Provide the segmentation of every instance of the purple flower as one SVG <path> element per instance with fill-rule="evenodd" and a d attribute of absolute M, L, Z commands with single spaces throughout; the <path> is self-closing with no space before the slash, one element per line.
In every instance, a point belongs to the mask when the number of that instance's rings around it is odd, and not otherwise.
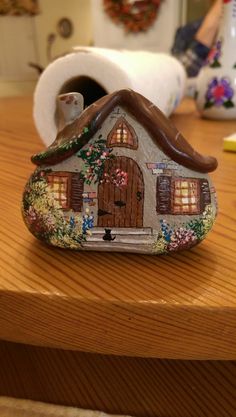
<path fill-rule="evenodd" d="M 230 85 L 230 83 L 225 77 L 218 80 L 215 76 L 211 81 L 208 86 L 208 89 L 205 96 L 207 103 L 210 103 L 210 105 L 214 105 L 218 107 L 231 100 L 234 94 L 234 91 Z"/>
<path fill-rule="evenodd" d="M 210 65 L 211 66 L 220 66 L 219 62 L 218 61 L 221 56 L 221 47 L 222 43 L 221 40 L 218 40 L 214 46 L 213 46 L 208 55 L 207 60 L 207 61 Z M 216 64 L 218 65 L 213 65 Z"/>

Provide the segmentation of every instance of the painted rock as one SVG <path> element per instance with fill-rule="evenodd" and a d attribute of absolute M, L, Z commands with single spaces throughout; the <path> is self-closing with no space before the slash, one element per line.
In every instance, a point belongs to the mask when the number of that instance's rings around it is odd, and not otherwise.
<path fill-rule="evenodd" d="M 28 228 L 33 235 L 51 245 L 78 250 L 120 251 L 156 254 L 161 254 L 190 248 L 203 240 L 213 225 L 216 214 L 216 201 L 215 190 L 207 173 L 217 168 L 216 158 L 201 155 L 195 151 L 159 109 L 141 95 L 131 90 L 124 89 L 105 96 L 82 111 L 82 97 L 78 92 L 59 96 L 59 123 L 60 129 L 56 139 L 46 150 L 33 156 L 31 161 L 38 166 L 26 185 L 23 196 L 23 217 Z"/>

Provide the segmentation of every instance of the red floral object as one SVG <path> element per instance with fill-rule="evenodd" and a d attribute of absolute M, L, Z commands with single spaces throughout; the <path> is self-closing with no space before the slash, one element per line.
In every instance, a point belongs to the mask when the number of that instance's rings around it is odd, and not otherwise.
<path fill-rule="evenodd" d="M 212 79 L 208 85 L 208 87 L 207 91 L 205 95 L 206 101 L 204 108 L 206 109 L 211 107 L 214 106 L 218 107 L 223 106 L 226 108 L 230 108 L 234 107 L 234 103 L 233 103 L 232 99 L 234 95 L 234 91 L 230 84 L 230 82 L 228 79 L 224 78 L 219 79 L 215 77 L 215 78 Z"/>
<path fill-rule="evenodd" d="M 134 32 L 147 31 L 152 25 L 156 19 L 158 10 L 160 6 L 162 0 L 138 0 L 131 2 L 127 0 L 104 0 L 104 8 L 105 12 L 109 15 L 114 22 L 118 24 L 123 24 L 127 32 Z"/>

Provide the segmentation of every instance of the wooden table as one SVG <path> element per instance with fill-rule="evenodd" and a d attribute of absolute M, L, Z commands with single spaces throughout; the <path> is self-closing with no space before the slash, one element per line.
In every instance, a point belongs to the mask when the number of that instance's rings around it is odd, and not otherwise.
<path fill-rule="evenodd" d="M 43 148 L 34 128 L 31 115 L 32 103 L 30 98 L 0 99 L 0 125 L 1 197 L 0 215 L 1 233 L 0 272 L 0 382 L 0 394 L 100 409 L 110 412 L 128 413 L 140 416 L 213 417 L 236 416 L 236 340 L 236 222 L 236 154 L 222 152 L 222 137 L 236 131 L 236 122 L 214 122 L 200 119 L 191 101 L 186 100 L 172 118 L 177 127 L 198 151 L 218 157 L 219 167 L 212 177 L 218 193 L 219 215 L 213 230 L 205 241 L 192 250 L 170 256 L 154 257 L 143 255 L 95 253 L 75 253 L 47 247 L 33 238 L 24 226 L 20 211 L 22 189 L 28 177 L 34 169 L 30 162 L 30 156 Z"/>

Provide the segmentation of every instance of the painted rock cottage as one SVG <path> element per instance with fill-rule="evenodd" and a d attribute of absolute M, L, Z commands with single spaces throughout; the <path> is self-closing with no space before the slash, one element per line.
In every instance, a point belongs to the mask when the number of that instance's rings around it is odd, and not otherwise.
<path fill-rule="evenodd" d="M 103 97 L 83 111 L 81 107 L 82 99 L 80 93 L 70 93 L 59 97 L 61 117 L 60 122 L 60 130 L 55 141 L 44 151 L 31 157 L 37 168 L 26 185 L 23 197 L 23 217 L 28 228 L 37 237 L 52 245 L 65 248 L 89 250 L 127 251 L 131 252 L 160 254 L 189 248 L 203 240 L 213 224 L 216 214 L 216 205 L 215 190 L 207 173 L 216 169 L 217 161 L 212 157 L 205 157 L 196 152 L 158 108 L 145 98 L 131 90 L 121 90 Z"/>

